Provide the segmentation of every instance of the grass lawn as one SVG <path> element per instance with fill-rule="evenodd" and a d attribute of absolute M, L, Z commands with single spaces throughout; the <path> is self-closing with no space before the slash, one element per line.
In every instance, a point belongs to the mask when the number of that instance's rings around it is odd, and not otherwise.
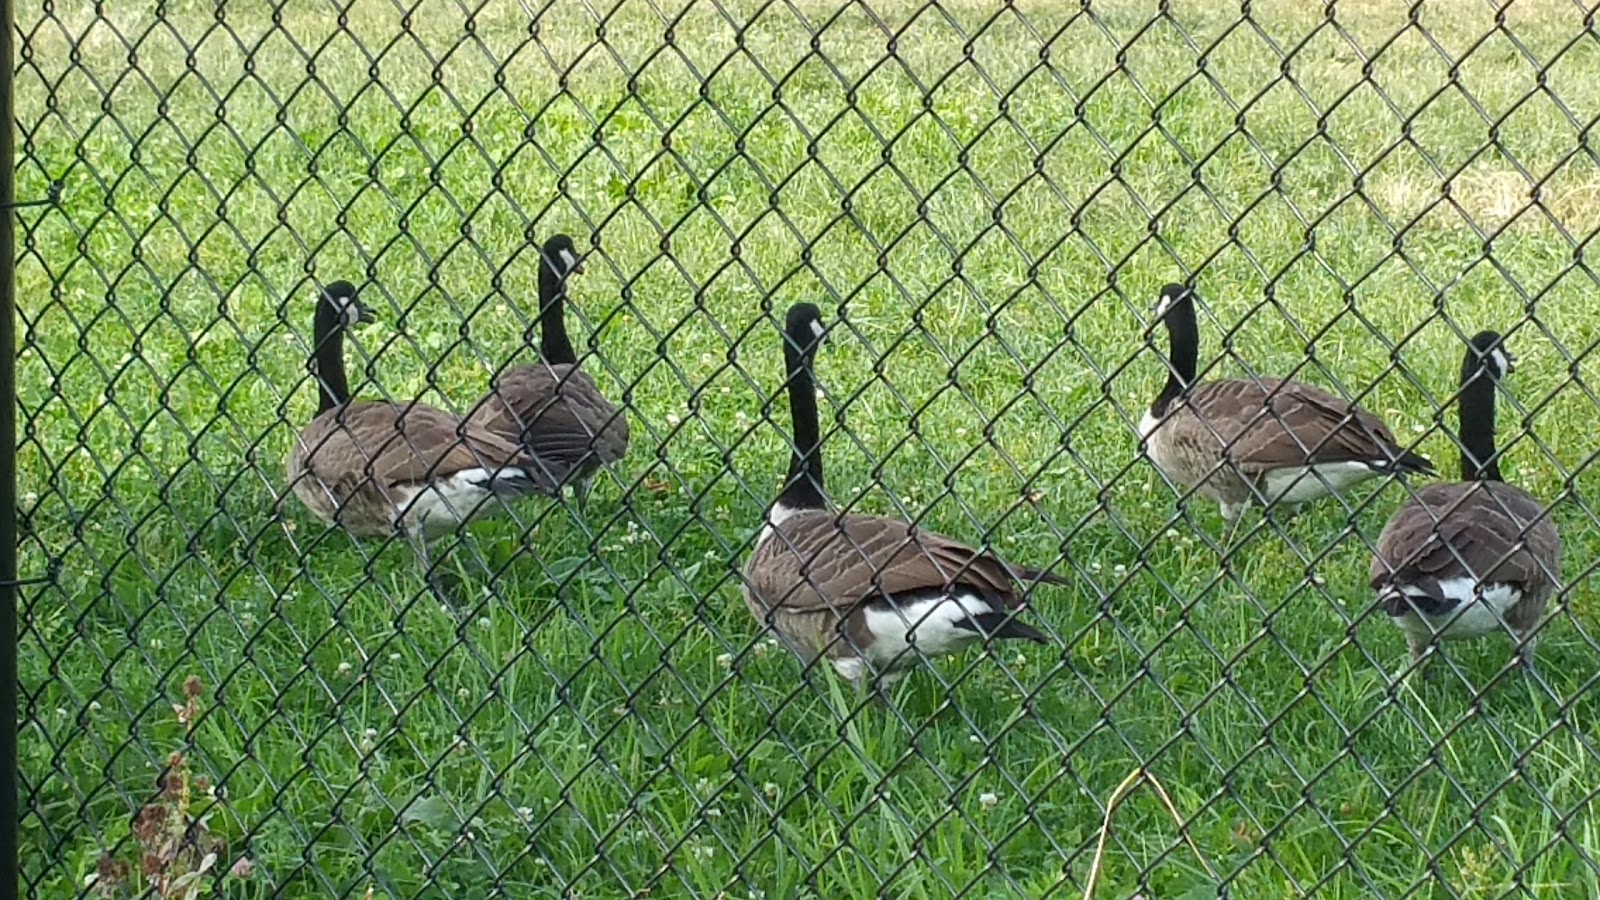
<path fill-rule="evenodd" d="M 1168 788 L 1190 838 L 1238 897 L 1600 896 L 1595 628 L 1588 567 L 1595 556 L 1596 276 L 1581 263 L 1600 224 L 1598 41 L 1564 0 L 1430 4 L 1262 2 L 1130 1 L 829 5 L 807 0 L 534 5 L 511 2 L 177 3 L 24 3 L 19 10 L 19 196 L 65 181 L 59 210 L 24 210 L 19 249 L 22 564 L 29 577 L 21 652 L 24 879 L 39 898 L 73 896 L 105 851 L 135 857 L 129 825 L 176 749 L 221 792 L 209 824 L 256 872 L 226 897 L 1072 897 L 1082 893 L 1107 797 L 1140 764 Z M 1452 396 L 1465 334 L 1505 331 L 1520 361 L 1501 420 L 1509 477 L 1559 506 L 1571 588 L 1539 651 L 1543 685 L 1510 672 L 1507 642 L 1449 647 L 1432 683 L 1390 688 L 1405 642 L 1369 608 L 1368 549 L 1404 488 L 1371 488 L 1261 531 L 1223 566 L 1215 506 L 1187 506 L 1138 456 L 1133 425 L 1165 374 L 1141 333 L 1160 284 L 1194 276 L 1202 294 L 1203 359 L 1343 388 L 1454 474 L 1457 456 L 1438 414 Z M 522 358 L 537 274 L 528 231 L 569 231 L 591 255 L 575 291 L 580 349 L 608 394 L 631 404 L 634 450 L 585 515 L 532 504 L 463 536 L 457 557 L 479 594 L 457 609 L 429 599 L 408 545 L 357 544 L 276 503 L 286 448 L 316 402 L 307 378 L 311 279 L 361 278 L 383 322 L 360 333 L 362 392 L 469 407 L 499 365 Z M 1077 577 L 1034 593 L 1034 617 L 1058 642 L 940 661 L 899 688 L 894 708 L 864 707 L 832 678 L 803 682 L 793 661 L 758 638 L 735 574 L 786 464 L 777 322 L 801 298 L 842 324 L 819 364 L 832 494 L 867 511 L 921 516 L 938 530 Z M 1210 880 L 1153 792 L 1138 791 L 1118 810 L 1099 897 L 1198 898 Z M 172 709 L 191 674 L 206 690 L 190 742 Z"/>

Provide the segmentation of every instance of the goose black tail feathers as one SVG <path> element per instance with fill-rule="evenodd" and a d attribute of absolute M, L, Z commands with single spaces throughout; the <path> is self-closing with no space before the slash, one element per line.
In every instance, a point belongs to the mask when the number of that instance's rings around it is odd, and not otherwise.
<path fill-rule="evenodd" d="M 1027 640 L 1043 644 L 1049 643 L 1049 638 L 1040 631 L 998 612 L 988 612 L 957 622 L 958 626 L 976 631 L 990 638 Z"/>
<path fill-rule="evenodd" d="M 1074 583 L 1067 577 L 1050 572 L 1012 564 L 1007 564 L 1016 579 L 1021 581 L 1050 584 L 1061 586 L 1069 586 Z"/>
<path fill-rule="evenodd" d="M 1403 477 L 1411 475 L 1418 475 L 1433 476 L 1438 474 L 1434 464 L 1428 459 L 1418 454 L 1408 451 L 1404 451 L 1397 460 L 1387 468 L 1396 475 Z"/>
<path fill-rule="evenodd" d="M 496 471 L 487 480 L 487 485 L 480 482 L 480 486 L 485 488 L 494 495 L 505 498 L 514 498 L 538 494 L 548 494 L 549 490 L 542 479 L 537 478 L 524 468 L 506 468 Z"/>

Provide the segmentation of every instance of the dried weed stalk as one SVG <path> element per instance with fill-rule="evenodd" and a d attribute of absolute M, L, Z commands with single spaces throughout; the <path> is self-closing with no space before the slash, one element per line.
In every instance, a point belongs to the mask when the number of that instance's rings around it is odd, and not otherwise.
<path fill-rule="evenodd" d="M 254 866 L 249 858 L 241 855 L 228 864 L 229 851 L 225 839 L 212 833 L 209 822 L 221 804 L 205 776 L 192 774 L 188 750 L 194 746 L 194 730 L 201 716 L 204 688 L 198 677 L 190 676 L 183 685 L 184 703 L 173 705 L 174 713 L 185 734 L 184 748 L 170 753 L 157 782 L 157 793 L 134 817 L 130 830 L 138 855 L 136 863 L 106 853 L 86 881 L 96 896 L 110 898 L 132 894 L 170 900 L 194 900 L 204 895 L 219 881 L 218 866 L 228 865 L 223 877 L 250 878 Z"/>

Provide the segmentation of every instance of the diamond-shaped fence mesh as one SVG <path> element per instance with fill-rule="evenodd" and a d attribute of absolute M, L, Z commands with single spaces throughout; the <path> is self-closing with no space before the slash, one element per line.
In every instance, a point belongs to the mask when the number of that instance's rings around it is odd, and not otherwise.
<path fill-rule="evenodd" d="M 1600 752 L 1594 606 L 1597 278 L 1589 259 L 1600 222 L 1600 41 L 1590 0 L 964 2 L 272 0 L 258 3 L 19 3 L 14 20 L 17 199 L 56 201 L 17 210 L 20 888 L 27 896 L 650 897 L 1600 897 Z M 348 327 L 343 348 L 355 397 L 471 414 L 506 368 L 540 360 L 542 243 L 565 232 L 583 265 L 566 279 L 565 320 L 583 369 L 629 424 L 630 447 L 585 496 L 519 497 L 459 530 L 359 538 L 321 522 L 291 492 L 285 462 L 318 409 L 316 297 L 347 279 L 375 322 Z M 970 592 L 970 572 L 884 600 L 891 571 L 850 586 L 836 558 L 784 583 L 809 596 L 833 589 L 881 647 L 919 618 L 908 676 L 878 691 L 845 681 L 827 658 L 805 667 L 746 605 L 746 561 L 764 541 L 793 542 L 804 516 L 762 533 L 796 447 L 785 386 L 785 314 L 802 300 L 819 306 L 827 338 L 814 360 L 828 496 L 838 509 L 906 522 L 1052 575 L 1010 620 L 1047 640 L 939 644 L 997 595 Z M 1497 619 L 1480 640 L 1436 641 L 1417 667 L 1369 572 L 1386 521 L 1429 483 L 1456 481 L 1467 430 L 1456 415 L 1469 337 L 1499 331 L 1516 367 L 1495 385 L 1500 469 L 1559 529 L 1565 548 L 1551 601 L 1528 669 L 1508 633 L 1516 585 L 1482 571 L 1461 616 Z M 1359 404 L 1440 472 L 1343 484 L 1337 463 L 1304 477 L 1339 489 L 1287 515 L 1283 503 L 1225 522 L 1214 496 L 1157 465 L 1145 422 L 1178 362 L 1156 300 L 1171 282 L 1194 288 L 1200 379 L 1290 377 Z M 1533 527 L 1499 508 L 1453 525 L 1455 563 L 1488 546 L 1526 561 Z M 1319 413 L 1241 392 L 1265 434 Z M 1374 472 L 1335 437 L 1299 432 L 1301 453 Z M 1411 598 L 1461 589 L 1443 569 Z M 841 661 L 864 633 L 833 624 Z M 1239 483 L 1264 498 L 1282 468 Z M 1191 431 L 1178 452 L 1218 453 Z"/>

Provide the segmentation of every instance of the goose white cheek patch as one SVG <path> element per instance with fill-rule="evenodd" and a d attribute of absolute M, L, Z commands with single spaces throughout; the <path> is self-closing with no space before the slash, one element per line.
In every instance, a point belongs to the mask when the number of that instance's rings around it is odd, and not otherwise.
<path fill-rule="evenodd" d="M 562 249 L 559 253 L 563 267 L 566 272 L 572 272 L 578 267 L 578 259 L 570 250 Z"/>

